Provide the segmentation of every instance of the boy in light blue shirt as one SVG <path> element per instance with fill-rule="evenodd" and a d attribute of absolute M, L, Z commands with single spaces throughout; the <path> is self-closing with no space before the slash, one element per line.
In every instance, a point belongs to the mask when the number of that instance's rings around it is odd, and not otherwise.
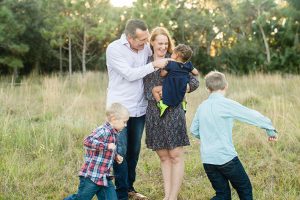
<path fill-rule="evenodd" d="M 277 141 L 277 136 L 276 131 L 271 122 L 271 120 L 254 110 L 248 108 L 234 101 L 224 97 L 228 86 L 225 75 L 217 71 L 213 71 L 206 75 L 205 80 L 206 86 L 210 94 L 207 100 L 204 101 L 198 108 L 191 126 L 191 131 L 193 135 L 200 140 L 201 159 L 206 173 L 216 193 L 212 200 L 231 200 L 231 192 L 229 182 L 236 190 L 240 199 L 247 200 L 251 200 L 253 199 L 251 182 L 243 166 L 239 160 L 232 141 L 232 133 L 233 121 L 236 120 L 243 122 L 265 129 L 269 138 L 268 141 Z"/>

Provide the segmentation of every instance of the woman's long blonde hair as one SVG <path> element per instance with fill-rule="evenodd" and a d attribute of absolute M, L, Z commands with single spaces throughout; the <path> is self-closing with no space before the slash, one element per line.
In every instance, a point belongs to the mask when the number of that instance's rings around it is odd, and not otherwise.
<path fill-rule="evenodd" d="M 163 35 L 167 37 L 168 38 L 168 42 L 169 44 L 167 52 L 171 54 L 173 51 L 174 47 L 174 43 L 171 37 L 169 32 L 166 28 L 162 27 L 157 27 L 153 29 L 151 33 L 150 40 L 150 45 L 152 52 L 153 50 L 153 45 L 152 47 L 151 42 L 153 42 L 156 38 L 156 36 L 161 35 Z"/>

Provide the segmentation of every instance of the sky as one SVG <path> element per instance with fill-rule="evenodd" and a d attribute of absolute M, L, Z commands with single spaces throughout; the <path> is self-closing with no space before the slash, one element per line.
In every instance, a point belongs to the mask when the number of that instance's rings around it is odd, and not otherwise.
<path fill-rule="evenodd" d="M 112 5 L 117 7 L 128 6 L 132 6 L 132 2 L 135 0 L 110 0 Z"/>

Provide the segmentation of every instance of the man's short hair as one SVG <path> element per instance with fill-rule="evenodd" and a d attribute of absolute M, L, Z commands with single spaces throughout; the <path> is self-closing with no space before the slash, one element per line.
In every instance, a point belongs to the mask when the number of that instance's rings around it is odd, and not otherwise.
<path fill-rule="evenodd" d="M 128 109 L 121 104 L 119 103 L 112 103 L 111 105 L 107 107 L 106 112 L 106 116 L 108 119 L 112 117 L 115 117 L 117 119 L 128 119 L 129 117 L 129 113 Z"/>
<path fill-rule="evenodd" d="M 223 73 L 216 71 L 210 71 L 205 77 L 205 82 L 206 86 L 211 92 L 219 90 L 221 90 L 225 89 L 226 86 L 227 88 L 227 83 L 228 85 L 225 75 Z"/>
<path fill-rule="evenodd" d="M 193 52 L 191 48 L 187 45 L 183 44 L 180 44 L 176 46 L 174 50 L 175 53 L 179 54 L 179 55 L 181 58 L 183 62 L 187 62 L 192 56 Z"/>
<path fill-rule="evenodd" d="M 132 20 L 128 20 L 125 27 L 125 31 L 124 32 L 126 36 L 132 36 L 130 37 L 135 38 L 136 36 L 136 30 L 138 29 L 142 29 L 140 30 L 144 31 L 148 30 L 148 28 L 144 21 L 143 21 L 139 19 L 130 19 Z"/>

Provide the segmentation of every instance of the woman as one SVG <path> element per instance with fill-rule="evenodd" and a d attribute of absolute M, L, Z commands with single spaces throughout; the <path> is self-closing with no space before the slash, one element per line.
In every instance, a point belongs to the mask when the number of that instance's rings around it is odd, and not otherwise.
<path fill-rule="evenodd" d="M 159 70 L 147 75 L 144 79 L 144 89 L 146 98 L 148 101 L 148 105 L 146 113 L 146 143 L 147 147 L 155 151 L 159 157 L 160 160 L 164 184 L 164 191 L 165 195 L 164 200 L 176 200 L 182 183 L 184 172 L 184 153 L 183 146 L 186 146 L 190 144 L 187 135 L 185 113 L 181 104 L 175 107 L 171 107 L 166 110 L 164 116 L 160 118 L 160 112 L 152 95 L 152 90 L 154 86 L 162 85 L 163 78 L 159 76 L 160 71 Z M 157 27 L 152 31 L 150 39 L 150 44 L 153 54 L 147 61 L 150 62 L 163 58 L 170 57 L 173 47 L 174 46 L 169 33 L 165 28 Z M 191 76 L 189 84 L 190 91 L 194 91 L 199 85 L 198 80 L 192 76 Z"/>

